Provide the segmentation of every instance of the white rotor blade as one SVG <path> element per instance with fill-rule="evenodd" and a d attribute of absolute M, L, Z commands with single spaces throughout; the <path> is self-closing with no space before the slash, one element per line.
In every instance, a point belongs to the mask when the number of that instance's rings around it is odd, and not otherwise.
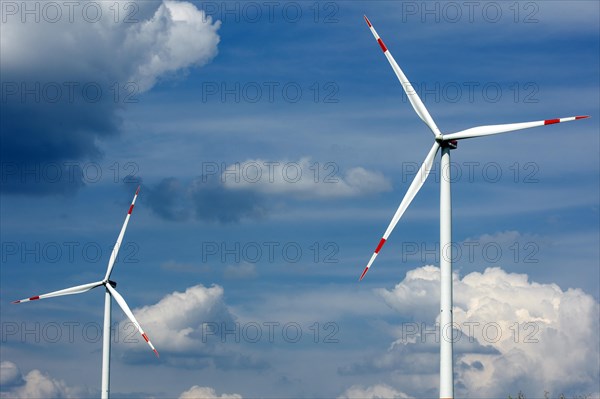
<path fill-rule="evenodd" d="M 441 133 L 428 111 L 410 82 L 405 75 L 379 36 L 367 17 L 365 15 L 364 18 L 376 40 L 379 44 L 401 84 L 411 104 L 418 115 L 431 130 L 436 137 L 440 137 Z"/>
<path fill-rule="evenodd" d="M 118 254 L 119 248 L 121 244 L 132 212 L 135 204 L 135 202 L 140 190 L 140 185 L 138 187 L 135 194 L 127 214 L 123 225 L 111 254 L 108 265 L 106 274 L 104 280 L 108 281 L 112 272 L 114 265 L 116 259 Z"/>
<path fill-rule="evenodd" d="M 363 279 L 368 270 L 371 266 L 378 254 L 401 217 L 424 183 L 430 173 L 434 159 L 440 146 L 437 140 L 432 147 L 412 182 L 407 191 L 389 225 L 373 254 L 369 262 L 360 277 L 359 281 Z"/>
<path fill-rule="evenodd" d="M 588 118 L 590 116 L 573 116 L 575 117 L 570 117 L 529 122 L 508 124 L 481 126 L 475 127 L 458 132 L 445 135 L 443 135 L 443 140 L 456 140 L 497 134 L 535 127 L 542 126 L 571 121 Z"/>
<path fill-rule="evenodd" d="M 88 291 L 103 284 L 103 281 L 98 282 L 90 283 L 68 288 L 44 294 L 27 298 L 21 300 L 13 301 L 14 304 L 53 297 L 68 295 L 83 293 Z"/>
<path fill-rule="evenodd" d="M 117 303 L 130 320 L 139 331 L 144 339 L 156 355 L 159 358 L 159 354 L 143 330 L 125 301 L 121 295 L 108 283 L 104 284 L 108 290 Z"/>

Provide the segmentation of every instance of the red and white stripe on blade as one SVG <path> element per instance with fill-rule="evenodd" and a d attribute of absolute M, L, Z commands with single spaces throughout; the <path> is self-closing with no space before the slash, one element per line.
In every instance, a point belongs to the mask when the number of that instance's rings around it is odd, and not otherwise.
<path fill-rule="evenodd" d="M 68 288 L 32 297 L 11 302 L 15 304 L 31 301 L 53 297 L 83 293 L 88 291 L 103 284 L 103 281 L 98 282 L 90 283 Z"/>
<path fill-rule="evenodd" d="M 434 160 L 440 146 L 436 140 L 416 175 L 408 189 L 389 225 L 374 252 L 369 262 L 363 272 L 359 280 L 362 280 L 373 263 L 379 252 L 385 243 L 401 217 L 425 182 L 431 171 Z"/>
<path fill-rule="evenodd" d="M 443 135 L 443 140 L 456 140 L 497 134 L 535 127 L 536 127 L 572 121 L 589 118 L 589 116 L 574 116 L 562 118 L 551 119 L 529 122 L 496 125 L 480 126 L 467 129 L 459 132 Z"/>
<path fill-rule="evenodd" d="M 428 111 L 410 82 L 405 75 L 382 40 L 379 36 L 369 20 L 365 15 L 364 18 L 372 33 L 380 46 L 401 84 L 412 106 L 418 115 L 430 129 L 437 138 L 441 133 Z"/>
<path fill-rule="evenodd" d="M 106 274 L 104 280 L 108 281 L 112 272 L 118 253 L 121 244 L 133 209 L 138 195 L 140 190 L 140 186 L 138 186 L 135 194 L 127 214 L 123 225 L 111 254 L 108 265 Z"/>
<path fill-rule="evenodd" d="M 144 339 L 148 344 L 157 357 L 160 357 L 157 351 L 151 342 L 139 323 L 136 319 L 129 307 L 121 295 L 109 284 L 104 284 L 112 296 L 123 311 L 138 330 Z"/>

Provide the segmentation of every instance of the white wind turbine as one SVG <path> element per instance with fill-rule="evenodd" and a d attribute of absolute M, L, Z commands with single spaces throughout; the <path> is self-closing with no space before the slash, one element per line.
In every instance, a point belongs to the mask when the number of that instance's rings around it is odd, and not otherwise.
<path fill-rule="evenodd" d="M 418 172 L 407 191 L 391 221 L 362 274 L 360 280 L 364 277 L 399 220 L 424 183 L 430 173 L 435 156 L 441 147 L 442 153 L 440 167 L 442 174 L 440 181 L 440 251 L 444 252 L 440 259 L 441 282 L 440 319 L 439 325 L 441 341 L 440 348 L 440 399 L 454 398 L 453 385 L 453 348 L 452 339 L 445 339 L 444 332 L 450 326 L 450 338 L 452 335 L 451 328 L 453 320 L 452 311 L 452 234 L 451 222 L 452 217 L 450 185 L 450 176 L 444 176 L 444 171 L 450 171 L 450 150 L 457 148 L 457 140 L 503 133 L 518 130 L 587 118 L 589 116 L 579 116 L 530 122 L 495 125 L 480 126 L 449 134 L 442 134 L 416 92 L 373 27 L 368 18 L 364 16 L 366 22 L 385 55 L 405 91 L 412 106 L 418 115 L 434 134 L 434 143 Z"/>
<path fill-rule="evenodd" d="M 158 358 L 158 353 L 134 316 L 128 305 L 123 298 L 116 290 L 116 282 L 109 279 L 111 275 L 123 237 L 137 198 L 140 188 L 138 187 L 128 211 L 123 225 L 111 254 L 108 264 L 107 270 L 103 280 L 68 288 L 53 292 L 20 300 L 14 301 L 15 304 L 42 299 L 53 297 L 83 293 L 100 286 L 105 286 L 105 299 L 103 333 L 103 347 L 102 366 L 101 399 L 109 399 L 110 359 L 111 333 L 110 331 L 111 321 L 111 296 L 117 303 L 130 320 L 139 331 L 144 339 Z"/>

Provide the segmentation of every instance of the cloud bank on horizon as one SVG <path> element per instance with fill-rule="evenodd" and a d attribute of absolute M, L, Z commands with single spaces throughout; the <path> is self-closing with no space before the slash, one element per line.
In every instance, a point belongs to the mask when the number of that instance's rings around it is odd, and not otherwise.
<path fill-rule="evenodd" d="M 589 295 L 578 289 L 561 290 L 556 284 L 542 284 L 532 281 L 524 274 L 510 273 L 496 267 L 480 272 L 472 272 L 461 278 L 454 273 L 455 301 L 455 367 L 458 394 L 470 397 L 500 397 L 512 393 L 505 390 L 518 385 L 522 391 L 532 393 L 548 391 L 554 395 L 571 391 L 575 386 L 581 391 L 597 395 L 596 364 L 600 351 L 595 335 L 600 323 L 597 317 L 600 304 Z M 439 293 L 439 267 L 424 266 L 409 271 L 404 279 L 392 289 L 376 289 L 377 293 L 407 321 L 391 326 L 395 339 L 386 351 L 340 370 L 343 375 L 355 376 L 381 372 L 393 376 L 393 381 L 369 386 L 353 385 L 340 394 L 341 398 L 423 397 L 436 392 L 439 338 L 435 325 Z M 206 368 L 208 364 L 193 365 L 194 359 L 216 354 L 224 358 L 218 366 L 226 369 L 251 362 L 260 367 L 267 359 L 248 352 L 241 346 L 233 351 L 220 341 L 216 346 L 205 342 L 206 324 L 230 323 L 247 317 L 242 314 L 234 314 L 223 299 L 224 290 L 221 286 L 206 287 L 198 285 L 181 292 L 169 293 L 156 304 L 134 309 L 134 313 L 160 350 L 162 360 L 173 366 Z M 48 376 L 46 370 L 33 370 L 23 375 L 15 363 L 6 360 L 2 365 L 2 397 L 28 398 L 43 397 L 49 392 L 59 397 L 88 396 L 83 387 L 67 387 L 65 383 Z M 132 353 L 131 361 L 146 363 L 146 357 L 136 355 L 147 349 L 141 345 L 122 345 L 125 350 Z M 180 395 L 184 399 L 200 393 L 216 395 L 212 388 L 195 386 Z M 572 375 L 578 375 L 576 383 L 571 380 Z M 269 300 L 278 301 L 273 295 Z"/>

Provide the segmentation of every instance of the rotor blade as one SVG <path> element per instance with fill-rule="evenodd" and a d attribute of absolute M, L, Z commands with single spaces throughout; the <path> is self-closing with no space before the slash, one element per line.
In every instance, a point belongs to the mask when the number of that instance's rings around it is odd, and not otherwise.
<path fill-rule="evenodd" d="M 116 259 L 118 254 L 119 248 L 121 244 L 132 212 L 135 204 L 135 202 L 140 190 L 140 186 L 138 186 L 131 204 L 130 206 L 123 225 L 111 254 L 108 265 L 106 274 L 104 280 L 108 281 L 112 272 L 114 265 Z"/>
<path fill-rule="evenodd" d="M 68 295 L 83 293 L 103 284 L 103 281 L 98 282 L 90 283 L 68 288 L 48 293 L 19 300 L 11 302 L 14 304 L 53 297 Z"/>
<path fill-rule="evenodd" d="M 458 132 L 445 135 L 443 135 L 443 140 L 456 140 L 497 134 L 535 127 L 542 126 L 571 121 L 589 118 L 589 116 L 574 116 L 563 118 L 537 121 L 520 123 L 506 124 L 482 126 L 475 127 Z"/>
<path fill-rule="evenodd" d="M 385 243 L 401 217 L 424 183 L 430 173 L 434 159 L 440 146 L 437 140 L 432 147 L 412 182 L 407 191 L 389 225 L 373 254 L 362 274 L 360 277 L 359 281 L 363 279 L 368 270 L 373 263 L 379 252 Z"/>
<path fill-rule="evenodd" d="M 139 331 L 144 339 L 156 355 L 158 358 L 159 356 L 157 351 L 143 330 L 125 301 L 121 295 L 108 283 L 106 283 L 105 286 L 129 319 Z"/>
<path fill-rule="evenodd" d="M 431 130 L 436 137 L 440 137 L 441 133 L 428 111 L 410 82 L 405 75 L 382 40 L 379 36 L 367 17 L 363 16 L 372 33 L 379 44 L 401 84 L 412 106 L 418 115 Z"/>

